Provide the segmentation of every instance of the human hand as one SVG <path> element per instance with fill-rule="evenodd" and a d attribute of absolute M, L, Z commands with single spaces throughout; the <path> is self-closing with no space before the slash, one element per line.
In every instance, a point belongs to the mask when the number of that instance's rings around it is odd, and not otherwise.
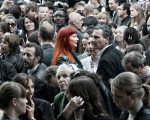
<path fill-rule="evenodd" d="M 31 105 L 27 105 L 26 110 L 27 108 L 28 118 L 31 120 L 35 120 L 34 115 L 34 111 L 35 105 L 32 99 L 30 99 L 30 101 Z"/>
<path fill-rule="evenodd" d="M 68 118 L 72 113 L 73 112 L 83 105 L 84 103 L 83 98 L 80 97 L 80 96 L 76 96 L 72 98 L 71 99 L 64 109 L 63 113 L 64 113 L 65 118 Z"/>

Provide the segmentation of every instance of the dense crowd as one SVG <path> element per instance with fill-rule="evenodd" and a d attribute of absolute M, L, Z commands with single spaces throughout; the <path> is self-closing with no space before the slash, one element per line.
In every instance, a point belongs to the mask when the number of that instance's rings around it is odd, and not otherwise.
<path fill-rule="evenodd" d="M 0 120 L 150 120 L 150 0 L 6 0 L 0 1 L 0 87 Z"/>

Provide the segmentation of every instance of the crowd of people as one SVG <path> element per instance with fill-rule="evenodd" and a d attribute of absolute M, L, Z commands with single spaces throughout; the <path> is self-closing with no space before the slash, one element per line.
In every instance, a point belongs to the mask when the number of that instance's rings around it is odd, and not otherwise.
<path fill-rule="evenodd" d="M 150 120 L 150 11 L 150 0 L 5 0 L 1 2 L 0 11 L 0 120 Z"/>

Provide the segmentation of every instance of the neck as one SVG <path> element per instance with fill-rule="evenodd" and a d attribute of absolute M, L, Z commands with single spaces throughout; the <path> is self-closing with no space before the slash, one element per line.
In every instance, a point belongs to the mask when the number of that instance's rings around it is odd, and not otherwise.
<path fill-rule="evenodd" d="M 134 116 L 138 115 L 137 114 L 143 106 L 143 104 L 142 100 L 139 100 L 139 99 L 135 101 L 135 103 L 129 111 L 130 115 Z"/>
<path fill-rule="evenodd" d="M 28 31 L 27 34 L 28 38 L 30 36 L 33 31 Z"/>
<path fill-rule="evenodd" d="M 95 62 L 98 60 L 97 55 L 96 53 L 95 53 L 91 55 L 91 59 L 94 63 Z"/>
<path fill-rule="evenodd" d="M 122 16 L 123 19 L 127 17 L 129 15 L 125 14 Z"/>
<path fill-rule="evenodd" d="M 12 108 L 8 108 L 10 109 L 4 110 L 4 114 L 12 120 L 17 120 L 19 115 L 20 114 L 16 114 L 18 113 Z"/>
<path fill-rule="evenodd" d="M 124 41 L 117 41 L 117 45 L 121 48 L 125 48 L 125 46 L 123 42 Z"/>
<path fill-rule="evenodd" d="M 45 44 L 49 44 L 53 41 L 45 40 L 47 41 L 41 41 L 41 45 Z"/>

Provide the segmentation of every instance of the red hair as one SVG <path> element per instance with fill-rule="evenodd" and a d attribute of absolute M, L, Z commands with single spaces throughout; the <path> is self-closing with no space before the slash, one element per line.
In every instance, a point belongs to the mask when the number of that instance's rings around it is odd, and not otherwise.
<path fill-rule="evenodd" d="M 75 61 L 73 56 L 72 53 L 73 50 L 69 43 L 70 39 L 69 40 L 70 35 L 74 34 L 76 33 L 76 29 L 72 27 L 66 26 L 68 27 L 64 27 L 60 29 L 57 35 L 55 46 L 54 52 L 52 60 L 52 64 L 55 65 L 57 64 L 58 57 L 61 55 L 64 55 L 68 57 L 69 62 L 74 63 Z"/>

